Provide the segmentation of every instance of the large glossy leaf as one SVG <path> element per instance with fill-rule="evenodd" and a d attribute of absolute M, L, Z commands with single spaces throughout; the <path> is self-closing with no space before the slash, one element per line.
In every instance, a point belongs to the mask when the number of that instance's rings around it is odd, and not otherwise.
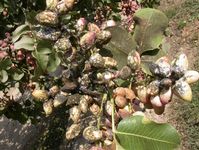
<path fill-rule="evenodd" d="M 12 62 L 10 58 L 8 58 L 0 60 L 0 70 L 6 69 L 4 70 L 6 70 L 10 68 L 12 64 Z"/>
<path fill-rule="evenodd" d="M 29 24 L 34 25 L 36 25 L 38 23 L 35 18 L 35 16 L 36 16 L 38 12 L 37 12 L 34 10 L 31 11 L 26 13 L 26 20 Z"/>
<path fill-rule="evenodd" d="M 20 48 L 32 51 L 34 50 L 34 39 L 26 35 L 24 35 L 20 40 L 14 43 L 15 50 L 16 49 L 22 49 Z"/>
<path fill-rule="evenodd" d="M 0 82 L 5 83 L 8 79 L 8 74 L 5 70 L 1 70 L 0 73 Z"/>
<path fill-rule="evenodd" d="M 109 30 L 111 32 L 112 36 L 111 40 L 110 41 L 107 45 L 104 46 L 104 48 L 110 51 L 111 51 L 112 54 L 114 59 L 116 59 L 118 62 L 118 68 L 120 68 L 125 65 L 126 65 L 127 61 L 127 56 L 129 52 L 136 49 L 136 44 L 132 37 L 124 28 L 117 26 L 106 29 Z"/>
<path fill-rule="evenodd" d="M 162 124 L 151 121 L 148 119 L 142 116 L 133 116 L 126 118 L 119 123 L 118 126 L 117 130 L 115 132 L 117 140 L 121 147 L 126 150 L 173 150 L 173 149 L 177 148 L 180 143 L 180 138 L 175 128 L 168 124 Z"/>
<path fill-rule="evenodd" d="M 138 46 L 138 52 L 141 54 L 146 51 L 153 50 L 157 48 L 159 48 L 160 44 L 161 44 L 164 37 L 164 32 L 166 28 L 168 25 L 168 19 L 165 14 L 158 10 L 149 8 L 145 8 L 137 11 L 134 15 L 135 24 L 135 28 L 133 37 L 136 42 Z"/>
<path fill-rule="evenodd" d="M 25 33 L 29 32 L 29 28 L 27 24 L 24 24 L 20 26 L 15 29 L 15 30 L 12 34 L 12 41 L 15 42 L 21 37 L 21 35 L 25 34 Z"/>
<path fill-rule="evenodd" d="M 50 72 L 54 72 L 60 64 L 61 62 L 61 61 L 57 54 L 51 54 L 49 57 L 49 62 L 47 67 L 47 71 Z"/>
<path fill-rule="evenodd" d="M 17 81 L 21 80 L 24 76 L 24 74 L 20 69 L 19 69 L 12 70 L 15 72 L 13 73 L 12 74 L 13 79 Z"/>
<path fill-rule="evenodd" d="M 52 53 L 52 42 L 47 40 L 42 40 L 38 42 L 37 47 L 37 52 L 41 54 L 48 54 Z"/>
<path fill-rule="evenodd" d="M 49 55 L 43 54 L 41 54 L 36 51 L 34 53 L 33 51 L 33 56 L 36 58 L 37 62 L 37 63 L 39 66 L 39 67 L 42 71 L 43 72 L 44 70 L 45 72 L 48 64 L 49 59 Z"/>

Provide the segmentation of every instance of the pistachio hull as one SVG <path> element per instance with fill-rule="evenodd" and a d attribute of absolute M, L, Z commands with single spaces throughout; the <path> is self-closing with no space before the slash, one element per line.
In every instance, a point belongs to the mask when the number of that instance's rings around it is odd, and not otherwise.
<path fill-rule="evenodd" d="M 125 98 L 131 101 L 136 97 L 134 91 L 128 88 L 125 88 L 125 94 L 126 92 L 125 97 Z"/>
<path fill-rule="evenodd" d="M 149 95 L 147 93 L 147 88 L 143 86 L 139 86 L 138 88 L 137 86 L 137 95 L 139 99 L 142 103 L 147 103 L 148 99 L 149 99 Z"/>
<path fill-rule="evenodd" d="M 192 92 L 191 88 L 187 82 L 180 80 L 178 80 L 174 86 L 174 91 L 175 95 L 182 99 L 186 101 L 191 101 L 192 99 Z"/>
<path fill-rule="evenodd" d="M 74 123 L 76 123 L 80 121 L 81 112 L 79 108 L 76 106 L 75 106 L 71 108 L 70 111 L 70 119 L 72 119 Z"/>
<path fill-rule="evenodd" d="M 157 80 L 155 80 L 151 82 L 147 87 L 147 92 L 148 94 L 153 96 L 158 94 L 159 92 L 159 88 L 160 82 Z"/>
<path fill-rule="evenodd" d="M 58 15 L 54 12 L 48 10 L 44 10 L 46 11 L 40 12 L 40 13 L 36 15 L 36 20 L 41 24 L 53 26 L 56 26 L 58 23 Z"/>
<path fill-rule="evenodd" d="M 97 25 L 93 23 L 89 23 L 88 26 L 88 30 L 91 32 L 93 32 L 97 34 L 100 33 L 100 29 Z"/>
<path fill-rule="evenodd" d="M 116 96 L 115 100 L 115 104 L 120 108 L 124 108 L 127 104 L 127 101 L 125 97 L 120 96 Z"/>
<path fill-rule="evenodd" d="M 75 0 L 62 0 L 58 2 L 56 9 L 59 14 L 64 14 L 68 12 L 70 10 L 71 10 L 75 2 Z"/>
<path fill-rule="evenodd" d="M 95 53 L 91 55 L 89 61 L 91 65 L 98 68 L 102 68 L 104 66 L 105 62 L 104 58 L 98 53 Z"/>
<path fill-rule="evenodd" d="M 43 101 L 47 99 L 48 99 L 48 95 L 46 91 L 44 90 L 34 90 L 32 93 L 33 98 L 37 100 Z"/>
<path fill-rule="evenodd" d="M 111 32 L 109 31 L 102 30 L 104 31 L 100 31 L 97 35 L 97 41 L 95 41 L 99 44 L 104 45 L 102 44 L 107 44 L 110 40 L 112 36 L 111 37 Z"/>
<path fill-rule="evenodd" d="M 168 89 L 166 89 L 161 91 L 159 97 L 160 95 L 160 99 L 162 103 L 163 105 L 164 103 L 164 105 L 169 103 L 171 101 L 172 95 L 172 91 L 171 87 Z"/>
<path fill-rule="evenodd" d="M 109 116 L 113 115 L 112 114 L 112 105 L 111 101 L 107 101 L 105 105 L 105 113 Z"/>
<path fill-rule="evenodd" d="M 124 97 L 126 93 L 125 88 L 121 87 L 118 87 L 113 91 L 114 95 L 119 96 L 120 96 Z"/>
<path fill-rule="evenodd" d="M 88 101 L 85 99 L 81 99 L 79 103 L 79 107 L 82 112 L 85 113 L 88 111 Z"/>
<path fill-rule="evenodd" d="M 66 102 L 67 98 L 65 95 L 61 94 L 57 94 L 54 99 L 53 102 L 53 106 L 56 107 L 60 106 L 61 105 Z"/>
<path fill-rule="evenodd" d="M 130 116 L 131 114 L 129 111 L 124 108 L 123 109 L 119 109 L 118 112 L 119 116 L 123 119 Z"/>
<path fill-rule="evenodd" d="M 91 111 L 93 115 L 98 116 L 100 113 L 100 107 L 96 104 L 95 103 L 90 106 L 90 111 Z"/>
<path fill-rule="evenodd" d="M 46 0 L 46 7 L 49 11 L 50 10 L 54 11 L 55 10 L 59 0 Z"/>
<path fill-rule="evenodd" d="M 53 111 L 53 106 L 52 101 L 48 101 L 43 104 L 43 109 L 46 115 L 50 115 Z"/>
<path fill-rule="evenodd" d="M 130 68 L 131 67 L 125 66 L 119 71 L 119 75 L 118 75 L 121 79 L 125 80 L 129 78 L 131 76 L 132 72 Z"/>
<path fill-rule="evenodd" d="M 62 53 L 66 52 L 72 48 L 72 46 L 70 40 L 67 38 L 61 38 L 57 40 L 54 46 L 54 48 L 55 48 L 57 52 L 64 52 Z"/>
<path fill-rule="evenodd" d="M 167 58 L 166 57 L 162 57 L 156 61 L 156 63 L 158 66 L 158 72 L 159 70 L 158 74 L 159 76 L 164 77 L 169 77 L 171 74 L 171 67 L 169 63 L 168 62 Z"/>
<path fill-rule="evenodd" d="M 83 132 L 83 137 L 87 140 L 93 142 L 100 140 L 102 137 L 103 136 L 102 131 L 98 130 L 97 128 L 93 126 L 88 126 L 90 127 L 85 128 Z"/>
<path fill-rule="evenodd" d="M 104 61 L 104 67 L 109 68 L 113 68 L 117 66 L 117 61 L 114 59 L 110 57 L 103 57 Z"/>
<path fill-rule="evenodd" d="M 87 32 L 86 34 L 81 37 L 80 42 L 80 46 L 85 49 L 89 49 L 90 48 L 95 44 L 96 38 L 96 33 L 92 32 Z"/>
<path fill-rule="evenodd" d="M 141 61 L 139 53 L 137 51 L 133 51 L 129 53 L 127 59 L 127 63 L 130 68 L 134 70 L 135 69 L 139 66 Z"/>
<path fill-rule="evenodd" d="M 183 53 L 184 54 L 181 54 L 175 59 L 173 63 L 173 67 L 178 67 L 182 69 L 183 70 L 187 70 L 188 68 L 188 60 L 187 56 Z"/>
<path fill-rule="evenodd" d="M 190 71 L 186 71 L 183 77 L 183 78 L 185 81 L 186 82 L 189 84 L 191 84 L 197 82 L 199 79 L 199 72 L 192 70 L 188 70 Z"/>
<path fill-rule="evenodd" d="M 67 140 L 71 140 L 78 136 L 81 130 L 80 124 L 72 124 L 68 129 L 65 135 Z"/>
<path fill-rule="evenodd" d="M 42 39 L 46 40 L 50 40 L 55 41 L 60 37 L 61 33 L 61 32 L 53 28 L 44 26 L 40 26 L 37 28 L 35 28 L 35 33 L 37 37 L 38 38 L 44 40 Z"/>
<path fill-rule="evenodd" d="M 162 107 L 163 105 L 160 99 L 159 95 L 155 95 L 157 96 L 151 96 L 150 100 L 153 107 L 153 108 L 158 107 Z"/>

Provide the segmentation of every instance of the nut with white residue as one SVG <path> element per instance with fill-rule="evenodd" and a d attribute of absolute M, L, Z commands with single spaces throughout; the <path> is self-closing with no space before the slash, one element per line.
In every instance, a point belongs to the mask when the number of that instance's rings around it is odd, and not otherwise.
<path fill-rule="evenodd" d="M 67 130 L 67 131 L 65 135 L 67 140 L 69 140 L 73 139 L 78 136 L 81 130 L 80 125 L 81 124 L 72 124 Z"/>
<path fill-rule="evenodd" d="M 75 2 L 75 0 L 62 0 L 58 2 L 56 9 L 59 14 L 63 14 L 67 13 L 70 9 L 72 9 L 73 6 Z"/>
<path fill-rule="evenodd" d="M 100 140 L 102 137 L 103 136 L 102 131 L 101 131 L 95 127 L 93 126 L 88 126 L 90 127 L 85 128 L 83 132 L 83 137 L 87 140 L 93 142 Z"/>
<path fill-rule="evenodd" d="M 185 81 L 186 82 L 189 84 L 191 84 L 197 82 L 199 79 L 199 72 L 193 70 L 190 70 L 186 71 L 183 77 L 183 78 Z"/>
<path fill-rule="evenodd" d="M 90 106 L 90 110 L 93 114 L 94 115 L 96 116 L 99 115 L 100 111 L 100 107 L 96 104 L 95 103 Z"/>
<path fill-rule="evenodd" d="M 91 65 L 98 68 L 98 67 L 101 68 L 104 66 L 105 62 L 104 58 L 98 53 L 95 53 L 91 55 L 89 61 Z"/>
<path fill-rule="evenodd" d="M 86 99 L 82 98 L 81 98 L 79 103 L 79 107 L 82 112 L 85 113 L 88 111 L 88 101 Z"/>
<path fill-rule="evenodd" d="M 70 111 L 70 117 L 74 122 L 75 123 L 76 123 L 80 121 L 81 111 L 78 106 L 75 106 L 71 108 Z"/>
<path fill-rule="evenodd" d="M 46 11 L 41 12 L 38 14 L 36 16 L 37 21 L 39 21 L 39 23 L 43 24 L 47 25 L 45 24 L 49 25 L 54 26 L 58 24 L 58 15 L 54 12 L 48 10 L 44 10 Z"/>
<path fill-rule="evenodd" d="M 49 98 L 48 97 L 47 91 L 43 90 L 34 90 L 32 93 L 33 98 L 37 100 L 43 101 Z"/>
<path fill-rule="evenodd" d="M 188 83 L 182 80 L 178 80 L 178 82 L 177 80 L 174 86 L 174 90 L 173 90 L 176 96 L 180 97 L 181 98 L 186 101 L 191 101 L 192 99 L 192 92 L 191 88 Z"/>
<path fill-rule="evenodd" d="M 143 103 L 147 103 L 147 102 L 149 98 L 149 96 L 147 92 L 147 88 L 144 86 L 138 86 L 137 89 L 137 95 L 141 102 Z"/>
<path fill-rule="evenodd" d="M 50 115 L 53 111 L 53 105 L 51 100 L 44 102 L 43 105 L 43 109 L 46 115 Z"/>
<path fill-rule="evenodd" d="M 57 107 L 66 102 L 67 98 L 66 95 L 59 93 L 61 94 L 57 94 L 54 99 L 53 102 L 54 107 Z"/>
<path fill-rule="evenodd" d="M 140 64 L 141 61 L 139 53 L 137 51 L 133 51 L 129 53 L 127 59 L 127 63 L 130 68 L 134 70 L 137 69 Z"/>
<path fill-rule="evenodd" d="M 157 80 L 155 80 L 151 82 L 147 87 L 147 92 L 148 94 L 153 96 L 154 95 L 158 94 L 159 92 L 159 88 L 160 82 Z"/>
<path fill-rule="evenodd" d="M 54 96 L 59 92 L 59 87 L 57 86 L 52 86 L 49 90 L 49 95 Z"/>

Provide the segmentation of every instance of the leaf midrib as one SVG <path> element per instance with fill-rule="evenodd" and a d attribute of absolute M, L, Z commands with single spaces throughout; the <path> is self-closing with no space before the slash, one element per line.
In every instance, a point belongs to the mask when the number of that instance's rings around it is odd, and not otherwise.
<path fill-rule="evenodd" d="M 146 26 L 144 28 L 143 34 L 141 39 L 140 46 L 141 48 L 143 46 L 143 42 L 146 32 L 146 30 L 149 25 L 149 23 L 154 13 L 155 12 L 152 12 L 147 22 L 146 21 Z"/>
<path fill-rule="evenodd" d="M 115 134 L 118 134 L 130 136 L 138 137 L 150 140 L 159 142 L 166 143 L 174 145 L 176 145 L 176 143 L 165 141 L 154 138 L 152 138 L 141 135 L 131 133 L 121 132 L 115 131 Z"/>

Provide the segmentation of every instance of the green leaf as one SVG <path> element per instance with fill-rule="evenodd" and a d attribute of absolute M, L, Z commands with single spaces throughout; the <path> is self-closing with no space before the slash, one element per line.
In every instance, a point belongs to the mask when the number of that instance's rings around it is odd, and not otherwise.
<path fill-rule="evenodd" d="M 111 40 L 110 41 L 107 45 L 104 46 L 104 48 L 110 51 L 111 51 L 112 54 L 114 59 L 116 59 L 118 62 L 118 68 L 120 68 L 125 65 L 127 64 L 127 57 L 130 51 L 137 49 L 136 48 L 136 44 L 132 37 L 125 29 L 121 27 L 115 26 L 116 27 L 111 27 L 106 30 L 109 30 L 111 32 L 112 36 Z"/>
<path fill-rule="evenodd" d="M 18 81 L 22 79 L 24 75 L 24 74 L 21 70 L 17 69 L 15 70 L 14 71 L 14 72 L 12 76 L 14 80 Z"/>
<path fill-rule="evenodd" d="M 61 62 L 60 58 L 59 58 L 57 53 L 55 54 L 51 54 L 49 57 L 49 62 L 47 67 L 47 71 L 50 72 L 54 72 L 60 64 Z"/>
<path fill-rule="evenodd" d="M 127 118 L 126 118 L 119 123 L 118 126 L 117 130 L 115 132 L 117 140 L 120 145 L 120 146 L 126 150 L 173 150 L 173 149 L 177 148 L 180 143 L 180 138 L 175 128 L 168 124 L 162 124 L 151 121 L 148 119 L 142 116 L 132 116 Z"/>
<path fill-rule="evenodd" d="M 2 13 L 4 9 L 3 5 L 0 1 L 0 13 Z"/>
<path fill-rule="evenodd" d="M 164 39 L 161 46 L 162 50 L 166 52 L 166 54 L 169 50 L 170 52 L 171 47 L 170 43 L 165 39 L 167 38 L 164 38 Z"/>
<path fill-rule="evenodd" d="M 149 8 L 145 8 L 137 11 L 134 15 L 135 24 L 135 28 L 133 37 L 136 42 L 138 46 L 138 52 L 141 54 L 146 51 L 153 50 L 159 47 L 163 40 L 164 36 L 164 32 L 166 28 L 168 25 L 168 19 L 165 14 L 158 10 Z"/>
<path fill-rule="evenodd" d="M 42 75 L 44 71 L 42 69 L 38 64 L 34 71 L 34 75 L 32 79 L 33 81 L 37 81 L 38 78 Z"/>
<path fill-rule="evenodd" d="M 14 44 L 15 49 L 22 49 L 20 48 L 25 49 L 31 51 L 35 50 L 34 49 L 34 39 L 26 35 L 24 35 L 20 40 L 15 43 Z"/>
<path fill-rule="evenodd" d="M 12 34 L 12 41 L 13 43 L 17 41 L 21 36 L 22 35 L 27 33 L 28 31 L 29 33 L 29 28 L 27 24 L 24 24 L 16 28 L 14 32 Z"/>
<path fill-rule="evenodd" d="M 0 70 L 6 70 L 10 68 L 12 64 L 12 60 L 11 62 L 10 58 L 8 58 L 0 60 Z"/>
<path fill-rule="evenodd" d="M 46 71 L 47 66 L 49 61 L 49 55 L 43 54 L 41 54 L 36 51 L 34 52 L 33 53 L 33 57 L 36 58 L 37 62 L 37 63 L 41 69 L 42 71 Z"/>
<path fill-rule="evenodd" d="M 35 20 L 35 16 L 36 16 L 38 12 L 34 11 L 36 10 L 31 10 L 33 11 L 27 13 L 26 16 L 26 20 L 29 24 L 34 25 L 38 24 L 37 23 L 36 18 Z"/>
<path fill-rule="evenodd" d="M 8 75 L 6 71 L 5 70 L 1 70 L 0 73 L 0 82 L 5 83 L 8 79 Z"/>
<path fill-rule="evenodd" d="M 144 0 L 137 0 L 137 1 L 140 5 L 143 1 Z"/>
<path fill-rule="evenodd" d="M 122 87 L 127 87 L 130 83 L 130 81 L 121 79 L 119 78 L 115 79 L 114 82 L 115 82 L 117 86 Z"/>
<path fill-rule="evenodd" d="M 39 43 L 37 45 L 37 52 L 41 54 L 48 54 L 52 53 L 52 42 L 50 41 L 44 40 L 43 40 L 39 41 Z"/>

